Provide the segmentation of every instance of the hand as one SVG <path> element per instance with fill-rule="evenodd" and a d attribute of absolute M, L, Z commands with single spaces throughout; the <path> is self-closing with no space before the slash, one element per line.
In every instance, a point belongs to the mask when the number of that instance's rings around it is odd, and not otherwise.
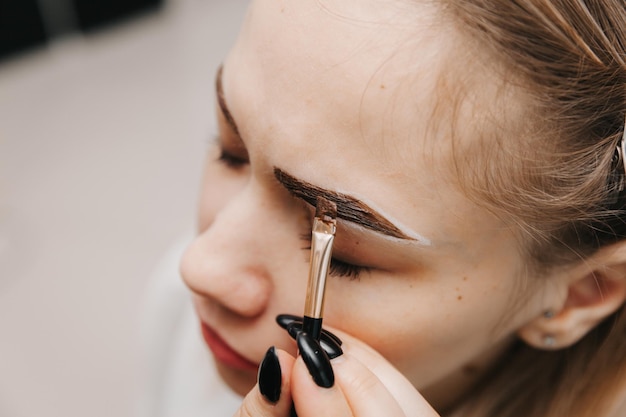
<path fill-rule="evenodd" d="M 325 329 L 320 344 L 301 330 L 301 319 L 294 316 L 279 316 L 278 321 L 297 341 L 300 354 L 296 359 L 284 351 L 270 348 L 260 368 L 259 382 L 246 397 L 236 416 L 243 417 L 284 417 L 295 415 L 293 405 L 299 417 L 330 416 L 377 417 L 381 416 L 434 417 L 438 415 L 406 378 L 379 354 L 368 346 L 344 333 L 337 332 L 345 342 L 339 346 L 341 340 Z M 329 360 L 328 350 L 333 360 Z"/>

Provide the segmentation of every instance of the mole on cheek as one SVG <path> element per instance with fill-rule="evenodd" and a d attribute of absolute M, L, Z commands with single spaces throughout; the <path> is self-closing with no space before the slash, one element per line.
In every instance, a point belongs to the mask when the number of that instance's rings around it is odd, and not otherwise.
<path fill-rule="evenodd" d="M 459 294 L 458 296 L 457 294 L 457 300 L 460 301 L 463 299 L 463 296 Z M 469 277 L 465 276 L 463 277 L 463 281 L 467 281 Z M 459 292 L 460 292 L 460 288 L 458 287 L 456 287 L 456 291 Z"/>
<path fill-rule="evenodd" d="M 462 369 L 463 373 L 468 376 L 473 376 L 478 374 L 480 369 L 479 368 L 477 365 L 469 364 L 467 365 L 465 365 Z"/>

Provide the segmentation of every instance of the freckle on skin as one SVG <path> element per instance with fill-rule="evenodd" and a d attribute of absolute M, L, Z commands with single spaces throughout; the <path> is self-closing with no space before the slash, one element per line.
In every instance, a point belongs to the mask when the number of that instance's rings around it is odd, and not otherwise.
<path fill-rule="evenodd" d="M 463 281 L 467 281 L 468 279 L 467 275 L 466 277 L 465 275 L 463 278 Z"/>
<path fill-rule="evenodd" d="M 381 89 L 385 89 L 387 87 L 383 84 L 381 84 L 380 87 Z"/>
<path fill-rule="evenodd" d="M 479 368 L 477 366 L 473 365 L 470 364 L 463 367 L 463 373 L 469 376 L 474 375 L 479 371 Z"/>
<path fill-rule="evenodd" d="M 460 295 L 456 298 L 459 300 L 462 300 L 463 297 Z"/>

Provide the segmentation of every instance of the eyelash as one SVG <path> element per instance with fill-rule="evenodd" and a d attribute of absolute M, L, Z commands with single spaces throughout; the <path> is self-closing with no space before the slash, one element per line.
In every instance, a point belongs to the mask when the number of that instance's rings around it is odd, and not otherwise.
<path fill-rule="evenodd" d="M 360 278 L 360 274 L 364 272 L 370 272 L 371 268 L 352 264 L 332 257 L 329 272 L 332 276 L 339 277 L 346 277 L 352 280 L 356 280 Z M 242 168 L 250 162 L 246 159 L 241 158 L 227 152 L 220 145 L 220 153 L 217 159 L 218 162 L 224 165 L 228 168 L 235 170 Z M 300 236 L 303 240 L 310 244 L 311 233 Z M 305 250 L 310 250 L 310 246 L 302 248 Z"/>
<path fill-rule="evenodd" d="M 221 140 L 219 136 L 216 136 L 213 141 L 216 144 L 220 151 L 220 154 L 217 156 L 216 161 L 224 165 L 228 168 L 235 170 L 242 168 L 251 162 L 246 158 L 242 158 L 231 153 L 224 149 L 221 144 Z"/>
<path fill-rule="evenodd" d="M 367 272 L 365 273 L 371 272 L 371 268 L 357 265 L 346 262 L 338 259 L 332 256 L 329 271 L 330 275 L 337 277 L 346 277 L 352 280 L 359 280 L 361 273 Z M 311 237 L 311 233 L 301 235 L 301 239 L 306 242 L 310 243 Z M 309 250 L 311 249 L 310 245 L 301 249 L 305 250 Z"/>
<path fill-rule="evenodd" d="M 234 169 L 239 169 L 248 164 L 249 162 L 247 159 L 241 158 L 229 153 L 223 149 L 220 149 L 220 153 L 217 159 L 218 162 L 224 165 L 229 168 Z"/>

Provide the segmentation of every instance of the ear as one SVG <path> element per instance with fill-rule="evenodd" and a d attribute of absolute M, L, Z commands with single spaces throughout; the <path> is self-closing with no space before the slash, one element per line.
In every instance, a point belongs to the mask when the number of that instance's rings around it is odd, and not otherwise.
<path fill-rule="evenodd" d="M 559 277 L 567 287 L 566 295 L 559 305 L 549 308 L 542 314 L 525 325 L 518 332 L 519 337 L 530 345 L 538 348 L 551 350 L 563 348 L 574 344 L 582 338 L 591 330 L 606 318 L 618 310 L 624 303 L 626 299 L 626 242 L 619 242 L 613 245 L 601 249 L 589 258 L 570 269 L 564 277 Z"/>

